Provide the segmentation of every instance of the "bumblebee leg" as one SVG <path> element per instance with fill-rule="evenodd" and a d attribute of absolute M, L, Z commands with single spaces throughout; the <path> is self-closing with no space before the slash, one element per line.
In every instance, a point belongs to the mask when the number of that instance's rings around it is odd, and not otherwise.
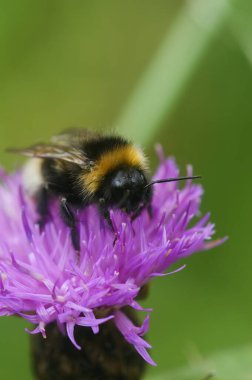
<path fill-rule="evenodd" d="M 142 206 L 137 209 L 131 217 L 131 221 L 133 221 L 142 213 L 144 209 L 147 209 L 148 214 L 151 219 L 152 217 L 152 208 L 151 204 L 143 204 Z"/>
<path fill-rule="evenodd" d="M 109 211 L 106 205 L 105 206 L 105 202 L 104 198 L 100 198 L 99 201 L 99 210 L 101 214 L 107 222 L 110 228 L 114 231 L 114 229 L 112 221 L 110 217 Z"/>
<path fill-rule="evenodd" d="M 49 213 L 48 204 L 48 191 L 46 187 L 41 187 L 41 188 L 38 192 L 36 197 L 37 199 L 37 212 L 39 216 L 37 223 L 39 226 L 40 232 L 42 232 L 45 225 L 47 221 Z"/>
<path fill-rule="evenodd" d="M 151 220 L 153 216 L 153 209 L 151 204 L 148 204 L 147 209 L 148 214 L 150 218 Z"/>
<path fill-rule="evenodd" d="M 101 214 L 107 222 L 109 226 L 112 230 L 114 232 L 115 236 L 113 243 L 114 246 L 118 238 L 118 234 L 113 225 L 112 220 L 111 220 L 109 211 L 105 203 L 105 202 L 104 198 L 100 198 L 99 201 L 99 210 Z"/>
<path fill-rule="evenodd" d="M 69 206 L 66 198 L 62 197 L 61 199 L 60 197 L 60 209 L 61 215 L 66 225 L 70 228 L 71 234 L 71 238 L 73 246 L 77 253 L 77 257 L 79 261 L 80 249 L 80 238 L 78 229 L 76 225 L 76 221 L 73 213 Z"/>
<path fill-rule="evenodd" d="M 134 221 L 142 212 L 146 207 L 145 203 L 144 205 L 143 205 L 137 209 L 131 217 L 131 221 Z"/>

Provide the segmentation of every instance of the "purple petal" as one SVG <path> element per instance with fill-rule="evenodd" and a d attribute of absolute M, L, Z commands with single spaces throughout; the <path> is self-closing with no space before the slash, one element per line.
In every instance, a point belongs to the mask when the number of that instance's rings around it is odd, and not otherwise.
<path fill-rule="evenodd" d="M 148 319 L 145 320 L 142 327 L 139 328 L 133 325 L 133 324 L 129 319 L 124 313 L 120 311 L 115 311 L 115 323 L 118 329 L 129 343 L 132 344 L 142 357 L 151 365 L 155 366 L 156 364 L 151 358 L 146 349 L 151 347 L 146 341 L 139 337 L 143 335 L 143 334 L 147 332 L 148 326 Z"/>
<path fill-rule="evenodd" d="M 74 331 L 75 323 L 73 322 L 67 322 L 66 326 L 67 334 L 69 338 L 75 347 L 79 350 L 81 350 L 81 346 L 78 345 L 74 337 Z"/>

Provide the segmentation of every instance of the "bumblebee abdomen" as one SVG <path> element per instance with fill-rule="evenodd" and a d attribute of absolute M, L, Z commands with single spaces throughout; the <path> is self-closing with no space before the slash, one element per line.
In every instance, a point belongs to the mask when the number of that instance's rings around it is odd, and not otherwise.
<path fill-rule="evenodd" d="M 43 160 L 39 158 L 33 158 L 28 160 L 26 164 L 24 166 L 22 172 L 22 178 L 24 186 L 25 191 L 28 195 L 33 197 L 40 190 L 41 186 L 43 186 L 44 181 L 42 173 L 42 166 Z"/>

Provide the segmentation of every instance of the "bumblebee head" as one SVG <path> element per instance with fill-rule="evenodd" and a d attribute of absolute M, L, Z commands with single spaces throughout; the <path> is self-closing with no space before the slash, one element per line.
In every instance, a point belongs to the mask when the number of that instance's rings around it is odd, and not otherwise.
<path fill-rule="evenodd" d="M 141 167 L 129 166 L 122 166 L 107 174 L 103 179 L 96 194 L 96 200 L 103 199 L 104 205 L 107 208 L 111 207 L 121 209 L 129 214 L 134 213 L 134 214 L 145 206 L 150 204 L 153 192 L 153 185 L 157 183 L 162 183 L 175 182 L 183 180 L 189 180 L 199 178 L 201 176 L 190 176 L 171 178 L 156 180 L 149 182 L 147 178 L 146 173 Z"/>
<path fill-rule="evenodd" d="M 121 209 L 127 213 L 135 212 L 142 204 L 146 204 L 150 200 L 152 192 L 150 187 L 146 187 L 148 182 L 145 173 L 141 169 L 133 167 L 125 167 L 117 170 L 110 174 L 107 183 L 104 188 L 104 192 L 103 196 L 107 204 L 110 206 Z"/>

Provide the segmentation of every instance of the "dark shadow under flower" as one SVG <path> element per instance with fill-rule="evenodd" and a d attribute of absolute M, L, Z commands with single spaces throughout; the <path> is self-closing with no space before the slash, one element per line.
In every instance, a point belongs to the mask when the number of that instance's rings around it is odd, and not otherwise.
<path fill-rule="evenodd" d="M 181 190 L 176 182 L 155 185 L 153 200 L 153 215 L 151 219 L 145 210 L 133 223 L 128 216 L 119 211 L 111 211 L 111 218 L 118 232 L 118 239 L 113 246 L 114 235 L 99 214 L 95 205 L 77 212 L 81 241 L 80 261 L 77 263 L 68 228 L 64 224 L 59 214 L 57 201 L 52 203 L 50 210 L 51 217 L 41 234 L 36 223 L 37 217 L 32 200 L 26 198 L 23 192 L 20 172 L 9 175 L 2 173 L 2 185 L 0 189 L 0 222 L 1 228 L 0 251 L 0 315 L 19 315 L 37 326 L 30 334 L 40 333 L 46 338 L 46 326 L 55 321 L 63 334 L 67 334 L 76 348 L 81 349 L 74 337 L 75 326 L 83 326 L 91 328 L 94 334 L 99 333 L 99 325 L 111 319 L 127 341 L 131 344 L 148 363 L 155 365 L 147 350 L 151 347 L 142 337 L 148 329 L 148 315 L 141 327 L 136 327 L 121 308 L 127 306 L 137 310 L 142 310 L 136 299 L 142 287 L 154 277 L 162 275 L 174 263 L 196 252 L 210 248 L 222 243 L 224 239 L 209 243 L 214 233 L 214 224 L 208 223 L 209 215 L 205 215 L 194 224 L 190 223 L 194 217 L 198 217 L 203 187 L 188 180 Z M 179 172 L 174 159 L 163 159 L 154 178 L 178 177 Z M 192 169 L 188 166 L 188 175 L 192 175 Z"/>

